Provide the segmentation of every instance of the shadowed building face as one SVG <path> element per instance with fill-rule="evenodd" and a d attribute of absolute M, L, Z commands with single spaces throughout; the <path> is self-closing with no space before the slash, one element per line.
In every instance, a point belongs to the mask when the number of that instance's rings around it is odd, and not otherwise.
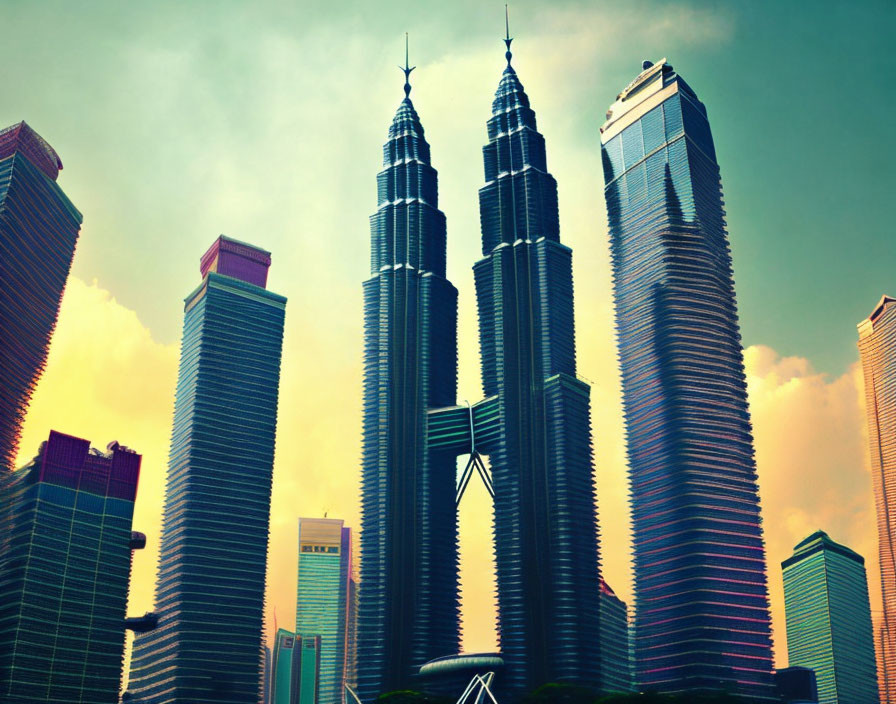
<path fill-rule="evenodd" d="M 506 668 L 502 684 L 516 695 L 550 681 L 567 681 L 599 686 L 600 644 L 599 640 L 600 598 L 597 525 L 590 430 L 590 386 L 577 378 L 573 309 L 572 250 L 560 243 L 556 182 L 547 169 L 544 137 L 537 130 L 534 111 L 511 62 L 508 37 L 507 65 L 498 86 L 487 125 L 488 142 L 483 148 L 485 183 L 479 193 L 483 258 L 474 265 L 484 392 L 496 410 L 494 435 L 476 429 L 478 451 L 489 454 L 494 492 L 494 532 L 498 595 L 498 630 L 501 652 Z"/>
<path fill-rule="evenodd" d="M 635 573 L 635 648 L 639 688 L 671 692 L 723 687 L 756 699 L 773 698 L 771 643 L 764 552 L 751 426 L 749 417 L 730 256 L 722 206 L 720 176 L 706 110 L 690 88 L 664 59 L 655 65 L 649 62 L 609 109 L 601 135 L 619 347 L 628 438 Z"/>
<path fill-rule="evenodd" d="M 412 101 L 406 96 L 395 114 L 384 149 L 384 167 L 377 177 L 379 209 L 371 217 L 371 276 L 364 284 L 364 346 L 361 565 L 358 628 L 358 694 L 363 701 L 371 701 L 382 692 L 406 687 L 421 665 L 435 657 L 457 651 L 459 643 L 457 552 L 457 523 L 455 513 L 455 459 L 453 454 L 431 448 L 427 438 L 427 410 L 456 402 L 456 289 L 445 279 L 445 216 L 438 208 L 437 174 L 430 164 L 430 150 Z"/>

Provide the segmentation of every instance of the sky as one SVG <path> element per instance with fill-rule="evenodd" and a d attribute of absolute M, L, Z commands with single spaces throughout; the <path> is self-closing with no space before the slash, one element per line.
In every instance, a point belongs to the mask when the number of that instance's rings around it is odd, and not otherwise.
<path fill-rule="evenodd" d="M 388 126 L 403 95 L 404 32 L 410 34 L 413 100 L 427 133 L 448 224 L 448 276 L 459 290 L 459 400 L 481 398 L 472 265 L 480 255 L 477 190 L 483 183 L 482 154 L 490 106 L 503 66 L 503 2 L 234 2 L 77 3 L 1 0 L 2 126 L 24 119 L 56 148 L 65 166 L 58 182 L 85 217 L 48 364 L 25 423 L 19 460 L 29 459 L 51 428 L 90 439 L 98 448 L 115 439 L 144 454 L 134 527 L 148 534 L 148 548 L 135 558 L 129 612 L 151 610 L 184 298 L 199 283 L 199 258 L 219 233 L 262 246 L 274 254 L 268 288 L 288 297 L 272 505 L 267 601 L 268 625 L 292 626 L 295 616 L 297 517 L 327 513 L 358 527 L 361 419 L 361 282 L 369 276 L 369 225 Z M 777 661 L 787 664 L 780 564 L 797 542 L 819 527 L 866 557 L 873 610 L 880 609 L 876 543 L 855 328 L 884 293 L 896 294 L 896 249 L 889 217 L 896 184 L 892 39 L 896 10 L 893 2 L 536 2 L 516 0 L 510 5 L 513 62 L 531 100 L 559 189 L 561 239 L 573 249 L 579 373 L 592 382 L 592 420 L 605 578 L 625 601 L 631 598 L 626 463 L 598 129 L 617 93 L 639 72 L 642 59 L 667 58 L 706 104 L 722 172 L 760 481 Z M 473 487 L 460 509 L 465 650 L 495 648 L 490 507 L 484 489 Z"/>

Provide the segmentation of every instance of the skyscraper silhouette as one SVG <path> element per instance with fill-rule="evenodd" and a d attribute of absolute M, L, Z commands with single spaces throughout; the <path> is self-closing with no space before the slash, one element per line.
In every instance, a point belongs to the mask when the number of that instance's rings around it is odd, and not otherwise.
<path fill-rule="evenodd" d="M 270 253 L 221 235 L 201 260 L 202 283 L 187 298 L 167 481 L 155 609 L 160 618 L 156 630 L 137 637 L 133 653 L 129 691 L 140 704 L 248 704 L 259 699 L 266 560 L 285 298 L 265 289 Z"/>
<path fill-rule="evenodd" d="M 649 62 L 609 109 L 601 135 L 628 446 L 634 548 L 637 681 L 641 688 L 672 692 L 724 686 L 750 698 L 772 698 L 772 662 L 764 550 L 752 437 L 719 172 L 706 110 L 693 91 L 664 59 L 655 65 Z"/>
<path fill-rule="evenodd" d="M 896 298 L 883 295 L 869 317 L 858 325 L 859 335 L 859 347 L 865 382 L 865 403 L 871 464 L 877 516 L 879 543 L 878 542 L 883 609 L 880 621 L 877 625 L 877 654 L 881 701 L 885 704 L 896 704 L 896 556 L 896 436 Z"/>
<path fill-rule="evenodd" d="M 73 257 L 82 218 L 56 182 L 62 163 L 53 148 L 25 123 L 21 122 L 0 131 L 0 293 L 0 441 L 0 472 L 13 469 L 21 426 L 33 391 L 45 364 L 50 340 Z"/>
<path fill-rule="evenodd" d="M 544 137 L 537 131 L 535 115 L 511 62 L 509 34 L 505 68 L 496 92 L 488 125 L 488 143 L 483 149 L 486 184 L 479 191 L 483 258 L 474 265 L 484 393 L 496 402 L 497 437 L 488 444 L 494 490 L 494 526 L 500 646 L 506 666 L 505 687 L 516 694 L 553 680 L 600 685 L 600 585 L 595 493 L 590 432 L 589 385 L 576 377 L 571 250 L 560 242 L 556 182 L 547 169 Z"/>
<path fill-rule="evenodd" d="M 371 218 L 371 276 L 364 284 L 364 381 L 360 595 L 358 619 L 358 695 L 369 702 L 382 692 L 406 685 L 424 662 L 442 654 L 456 652 L 459 644 L 457 537 L 455 509 L 455 457 L 451 453 L 430 448 L 427 433 L 427 409 L 454 403 L 456 395 L 456 291 L 446 278 L 446 222 L 438 206 L 437 174 L 430 164 L 430 149 L 410 97 L 409 68 L 406 64 L 405 96 L 394 117 L 384 149 L 384 169 L 378 174 L 378 210 Z"/>

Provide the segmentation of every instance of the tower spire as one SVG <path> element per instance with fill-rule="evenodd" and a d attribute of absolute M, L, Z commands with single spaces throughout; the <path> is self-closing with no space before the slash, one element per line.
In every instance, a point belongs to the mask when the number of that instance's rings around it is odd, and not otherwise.
<path fill-rule="evenodd" d="M 408 34 L 406 31 L 406 54 L 405 65 L 398 67 L 405 73 L 405 79 L 404 90 L 406 98 L 410 95 L 411 88 L 409 80 L 410 73 L 417 67 L 410 67 L 408 59 Z"/>
<path fill-rule="evenodd" d="M 506 50 L 505 57 L 509 67 L 511 62 L 512 54 L 510 50 L 511 44 L 513 40 L 509 33 L 509 15 L 508 6 L 509 5 L 505 4 L 505 27 L 506 33 L 504 41 L 506 46 Z"/>

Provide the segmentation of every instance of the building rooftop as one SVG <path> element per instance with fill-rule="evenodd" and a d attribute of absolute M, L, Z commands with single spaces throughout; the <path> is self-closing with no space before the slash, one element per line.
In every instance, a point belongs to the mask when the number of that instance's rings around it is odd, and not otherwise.
<path fill-rule="evenodd" d="M 17 152 L 22 154 L 36 167 L 51 179 L 55 181 L 63 167 L 60 157 L 50 145 L 24 121 L 0 130 L 0 159 L 4 159 Z"/>
<path fill-rule="evenodd" d="M 793 555 L 782 562 L 782 568 L 786 568 L 795 563 L 801 561 L 818 552 L 825 550 L 840 554 L 864 566 L 864 558 L 853 550 L 832 540 L 825 531 L 818 530 L 803 540 L 795 546 Z"/>
<path fill-rule="evenodd" d="M 203 279 L 209 271 L 239 279 L 262 288 L 266 287 L 267 273 L 271 263 L 271 255 L 268 251 L 251 244 L 222 235 L 220 235 L 201 258 L 200 263 L 200 269 Z"/>
<path fill-rule="evenodd" d="M 617 96 L 615 101 L 606 112 L 606 122 L 599 128 L 604 142 L 611 138 L 651 108 L 678 90 L 685 92 L 696 101 L 697 96 L 687 83 L 678 75 L 665 57 L 655 63 L 645 60 L 642 64 L 642 70 Z M 653 102 L 648 99 L 660 94 Z M 630 114 L 627 119 L 622 119 Z"/>

